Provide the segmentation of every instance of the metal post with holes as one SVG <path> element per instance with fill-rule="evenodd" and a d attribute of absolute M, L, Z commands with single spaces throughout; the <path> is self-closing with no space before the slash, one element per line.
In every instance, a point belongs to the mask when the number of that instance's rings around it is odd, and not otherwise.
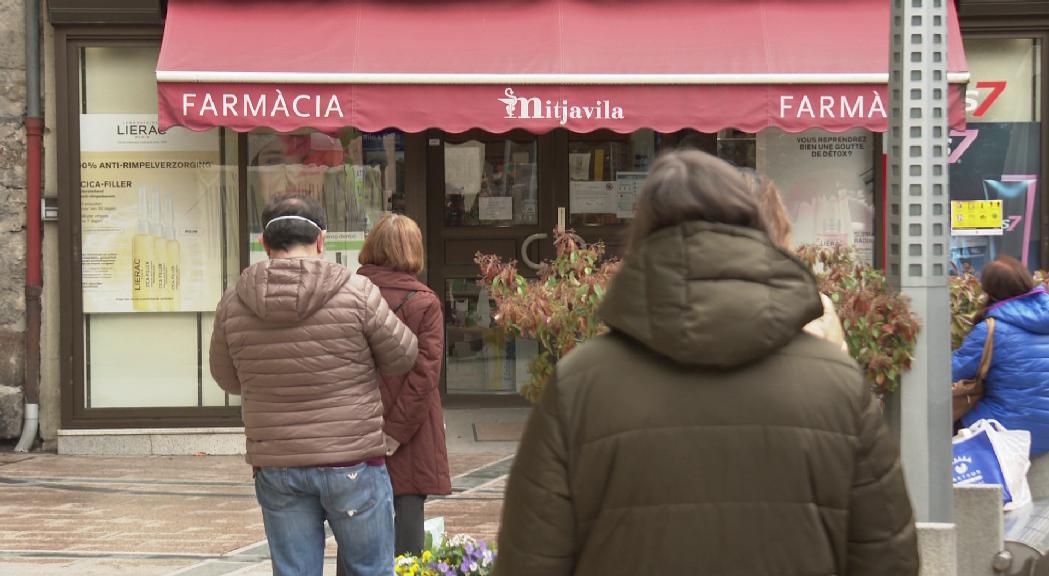
<path fill-rule="evenodd" d="M 949 223 L 948 156 L 947 3 L 954 0 L 891 0 L 890 100 L 888 150 L 889 271 L 904 294 L 909 296 L 922 324 L 912 369 L 902 377 L 900 391 L 901 454 L 910 495 L 919 521 L 950 522 L 952 518 L 949 300 L 948 273 L 950 232 Z"/>

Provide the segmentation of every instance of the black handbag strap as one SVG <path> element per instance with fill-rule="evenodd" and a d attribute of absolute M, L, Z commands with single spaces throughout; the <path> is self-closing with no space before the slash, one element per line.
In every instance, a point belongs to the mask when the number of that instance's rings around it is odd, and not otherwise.
<path fill-rule="evenodd" d="M 408 292 L 396 307 L 395 306 L 392 311 L 395 315 L 418 291 L 413 290 Z"/>

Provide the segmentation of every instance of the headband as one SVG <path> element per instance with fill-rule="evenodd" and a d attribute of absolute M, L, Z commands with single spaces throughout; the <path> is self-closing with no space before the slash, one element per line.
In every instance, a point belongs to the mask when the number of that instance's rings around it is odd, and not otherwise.
<path fill-rule="evenodd" d="M 311 220 L 305 217 L 296 215 L 286 215 L 284 216 L 280 216 L 273 218 L 266 223 L 263 230 L 267 230 L 272 223 L 283 220 L 297 220 L 306 222 L 310 224 L 316 228 L 320 231 L 325 231 L 318 224 Z"/>

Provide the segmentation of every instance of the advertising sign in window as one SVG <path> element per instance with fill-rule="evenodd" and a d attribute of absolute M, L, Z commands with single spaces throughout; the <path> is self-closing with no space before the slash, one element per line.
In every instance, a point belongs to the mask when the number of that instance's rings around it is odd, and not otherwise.
<path fill-rule="evenodd" d="M 156 114 L 82 114 L 80 120 L 81 144 L 81 203 L 83 304 L 85 313 L 150 312 L 213 312 L 222 291 L 222 236 L 220 142 L 214 132 L 198 133 L 182 129 L 158 132 Z"/>

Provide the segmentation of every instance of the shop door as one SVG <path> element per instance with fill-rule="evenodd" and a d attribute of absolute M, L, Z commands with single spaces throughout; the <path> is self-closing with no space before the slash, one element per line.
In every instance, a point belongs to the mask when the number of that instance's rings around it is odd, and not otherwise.
<path fill-rule="evenodd" d="M 479 272 L 474 256 L 479 252 L 496 254 L 506 261 L 517 260 L 522 274 L 535 275 L 533 265 L 550 256 L 552 245 L 548 238 L 556 223 L 550 139 L 522 131 L 496 135 L 483 132 L 456 134 L 432 132 L 427 137 L 428 211 L 428 281 L 444 302 L 446 329 L 445 363 L 446 391 L 451 394 L 515 394 L 527 381 L 527 363 L 535 356 L 536 344 L 506 335 L 490 321 L 494 304 L 476 282 Z"/>
<path fill-rule="evenodd" d="M 540 261 L 553 257 L 553 230 L 560 225 L 574 231 L 588 242 L 604 241 L 610 255 L 621 255 L 633 208 L 632 200 L 656 155 L 666 147 L 685 143 L 680 134 L 666 135 L 644 130 L 623 135 L 604 130 L 583 135 L 557 130 L 538 136 L 524 131 L 497 135 L 478 131 L 461 134 L 428 133 L 428 281 L 445 303 L 446 337 L 446 391 L 451 394 L 493 394 L 518 392 L 528 380 L 527 368 L 536 351 L 536 343 L 507 336 L 490 322 L 494 304 L 476 284 L 479 271 L 474 259 L 477 252 L 496 254 L 506 261 L 517 260 L 520 273 L 534 276 Z M 694 135 L 703 140 L 701 148 L 709 148 L 714 135 Z"/>

